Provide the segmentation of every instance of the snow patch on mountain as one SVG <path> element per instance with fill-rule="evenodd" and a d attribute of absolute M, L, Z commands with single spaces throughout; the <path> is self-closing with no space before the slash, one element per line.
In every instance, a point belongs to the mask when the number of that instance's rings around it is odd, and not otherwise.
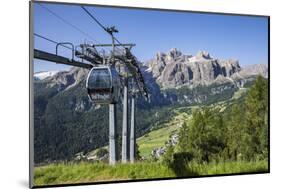
<path fill-rule="evenodd" d="M 38 79 L 39 80 L 43 80 L 49 77 L 51 77 L 57 74 L 59 71 L 44 71 L 40 72 L 34 73 L 34 78 Z"/>

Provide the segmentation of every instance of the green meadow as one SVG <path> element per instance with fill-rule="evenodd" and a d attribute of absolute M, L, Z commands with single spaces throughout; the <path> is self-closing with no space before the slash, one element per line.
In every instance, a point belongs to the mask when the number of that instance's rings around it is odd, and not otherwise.
<path fill-rule="evenodd" d="M 116 164 L 114 167 L 105 163 L 77 162 L 52 164 L 35 168 L 35 178 L 34 183 L 36 186 L 45 185 L 61 184 L 80 183 L 95 182 L 108 181 L 125 180 L 148 179 L 164 178 L 187 177 L 204 176 L 211 175 L 243 173 L 268 172 L 268 165 L 267 161 L 245 162 L 227 162 L 200 164 L 192 162 L 187 165 L 184 165 L 180 175 L 171 168 L 164 164 L 159 162 L 137 162 L 133 164 L 128 163 L 126 164 Z"/>

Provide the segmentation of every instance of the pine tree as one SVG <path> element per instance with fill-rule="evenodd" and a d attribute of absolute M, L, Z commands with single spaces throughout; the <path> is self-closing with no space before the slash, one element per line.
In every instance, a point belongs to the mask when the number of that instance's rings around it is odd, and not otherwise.
<path fill-rule="evenodd" d="M 185 121 L 180 129 L 179 134 L 178 150 L 181 152 L 187 152 L 188 150 L 188 144 L 189 140 L 188 135 L 188 126 L 186 122 Z"/>
<path fill-rule="evenodd" d="M 226 142 L 227 148 L 225 149 L 227 154 L 227 159 L 229 158 L 235 160 L 237 160 L 240 156 L 242 152 L 242 146 L 246 145 L 248 144 L 244 144 L 242 138 L 243 138 L 245 123 L 244 118 L 243 114 L 244 116 L 243 106 L 242 108 L 237 105 L 234 105 L 232 108 L 230 113 L 228 117 L 227 115 L 227 123 Z"/>
<path fill-rule="evenodd" d="M 247 158 L 247 159 L 262 158 L 267 157 L 268 151 L 267 147 L 268 143 L 267 144 L 268 138 L 268 81 L 261 76 L 258 76 L 254 84 L 250 89 L 246 98 L 245 104 L 246 106 L 246 131 L 245 142 L 249 145 L 245 146 L 244 152 Z"/>
<path fill-rule="evenodd" d="M 225 131 L 223 123 L 222 116 L 218 110 L 214 109 L 206 108 L 201 109 L 203 110 L 198 110 L 193 112 L 191 121 L 188 127 L 184 125 L 180 132 L 179 137 L 179 149 L 185 152 L 189 152 L 193 155 L 196 160 L 200 162 L 204 161 L 208 162 L 212 159 L 218 158 L 219 154 L 224 148 L 224 137 Z"/>

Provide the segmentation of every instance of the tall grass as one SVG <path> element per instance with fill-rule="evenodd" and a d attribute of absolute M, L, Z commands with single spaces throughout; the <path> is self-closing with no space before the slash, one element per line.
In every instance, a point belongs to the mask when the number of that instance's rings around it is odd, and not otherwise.
<path fill-rule="evenodd" d="M 94 163 L 88 162 L 51 164 L 49 165 L 35 168 L 35 185 L 38 186 L 43 185 L 76 183 L 93 182 L 103 181 L 122 180 L 143 179 L 164 178 L 168 178 L 180 176 L 198 176 L 220 174 L 228 174 L 250 172 L 266 172 L 268 169 L 267 161 L 260 161 L 258 162 L 232 162 L 218 163 L 200 164 L 192 162 L 185 166 L 183 166 L 184 172 L 183 170 L 184 175 L 178 175 L 175 170 L 171 169 L 164 164 L 159 162 L 137 162 L 133 164 L 118 164 L 113 166 L 103 163 Z"/>
<path fill-rule="evenodd" d="M 79 162 L 81 163 L 68 163 L 52 164 L 47 166 L 35 168 L 35 185 L 54 184 L 60 184 L 89 182 L 102 181 L 119 180 L 142 179 L 157 178 L 161 178 L 175 176 L 172 170 L 160 163 L 137 162 L 133 164 L 118 164 L 114 166 L 111 166 L 107 164 L 101 163 Z"/>
<path fill-rule="evenodd" d="M 268 170 L 268 162 L 266 161 L 253 161 L 249 162 L 241 161 L 227 161 L 229 162 L 225 162 L 215 163 L 216 162 L 205 164 L 199 164 L 195 162 L 190 163 L 187 167 L 191 171 L 193 171 L 202 176 L 205 175 L 212 175 L 227 174 L 244 173 L 267 172 Z"/>

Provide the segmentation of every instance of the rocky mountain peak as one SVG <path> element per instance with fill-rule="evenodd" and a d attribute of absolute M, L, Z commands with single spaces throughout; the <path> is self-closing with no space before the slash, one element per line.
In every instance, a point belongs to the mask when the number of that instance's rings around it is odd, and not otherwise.
<path fill-rule="evenodd" d="M 174 60 L 182 55 L 182 52 L 180 51 L 176 48 L 172 48 L 167 54 L 168 61 L 169 60 Z"/>
<path fill-rule="evenodd" d="M 159 61 L 163 59 L 164 57 L 165 59 L 166 54 L 165 54 L 161 52 L 157 52 L 155 58 L 158 62 Z"/>
<path fill-rule="evenodd" d="M 195 56 L 182 54 L 182 52 L 175 48 L 174 48 L 166 53 L 157 53 L 156 57 L 145 64 L 148 66 L 147 72 L 151 72 L 153 77 L 154 77 L 159 85 L 164 88 L 168 88 L 179 87 L 185 85 L 193 87 L 199 85 L 208 85 L 213 83 L 219 80 L 221 82 L 228 82 L 232 79 L 229 79 L 233 74 L 242 71 L 238 60 L 228 59 L 230 60 L 222 60 L 216 59 L 211 56 L 209 52 L 205 51 L 199 51 Z"/>
<path fill-rule="evenodd" d="M 210 52 L 205 51 L 201 51 L 201 50 L 196 54 L 196 58 L 201 59 L 202 58 L 207 59 L 211 59 L 211 57 L 209 53 Z"/>

